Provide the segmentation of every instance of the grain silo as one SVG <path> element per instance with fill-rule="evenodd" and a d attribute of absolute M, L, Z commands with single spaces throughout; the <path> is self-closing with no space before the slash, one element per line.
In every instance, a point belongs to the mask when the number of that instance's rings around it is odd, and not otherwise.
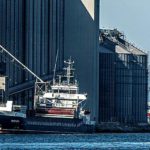
<path fill-rule="evenodd" d="M 100 80 L 100 86 L 99 84 L 100 89 L 99 108 L 99 122 L 109 122 L 132 123 L 145 123 L 147 120 L 147 91 L 148 81 L 147 58 L 147 54 L 142 51 L 126 41 L 124 38 L 123 34 L 116 30 L 101 30 L 100 53 L 99 53 L 101 60 L 100 67 L 100 72 L 99 76 Z"/>
<path fill-rule="evenodd" d="M 77 70 L 77 76 L 82 92 L 87 92 L 88 94 L 88 99 L 87 106 L 86 106 L 92 113 L 92 118 L 97 120 L 98 118 L 98 62 L 99 34 L 99 0 L 66 0 L 65 3 L 65 22 L 64 43 L 64 54 L 65 58 L 72 56 L 75 61 L 75 63 Z"/>

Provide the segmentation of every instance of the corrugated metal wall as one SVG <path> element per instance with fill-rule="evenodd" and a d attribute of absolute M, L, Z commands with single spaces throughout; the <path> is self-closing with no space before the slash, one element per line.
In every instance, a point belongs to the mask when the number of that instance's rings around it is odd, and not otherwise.
<path fill-rule="evenodd" d="M 115 94 L 117 99 L 116 102 L 116 106 L 117 116 L 120 122 L 134 123 L 145 122 L 147 121 L 146 115 L 147 113 L 147 67 L 147 57 L 146 55 L 142 55 L 122 54 L 118 54 L 117 58 L 116 59 L 116 90 Z"/>
<path fill-rule="evenodd" d="M 115 108 L 114 92 L 115 88 L 114 86 L 115 78 L 115 65 L 114 67 L 115 58 L 113 53 L 100 53 L 99 56 L 99 68 L 100 66 L 99 73 L 99 94 L 100 98 L 99 107 L 99 120 L 102 122 L 107 122 L 114 121 L 116 113 Z M 102 48 L 101 46 L 100 48 Z"/>
<path fill-rule="evenodd" d="M 139 55 L 124 53 L 117 53 L 113 52 L 109 53 L 108 52 L 104 53 L 100 53 L 100 72 L 99 76 L 100 84 L 100 91 L 99 108 L 100 106 L 99 113 L 99 120 L 100 122 L 104 122 L 117 121 L 123 123 L 135 123 L 146 122 L 147 120 L 147 86 L 148 82 L 147 65 L 147 55 Z"/>
<path fill-rule="evenodd" d="M 98 58 L 99 30 L 99 0 L 90 0 L 93 5 L 94 2 L 94 8 L 91 6 L 87 5 L 87 1 L 79 0 L 65 0 L 65 31 L 64 50 L 65 48 L 64 54 L 65 58 L 67 58 L 71 56 L 75 61 L 75 65 L 77 76 L 78 81 L 79 79 L 80 90 L 83 92 L 87 92 L 88 94 L 88 100 L 87 105 L 86 107 L 91 110 L 92 114 L 92 119 L 98 119 L 98 68 L 98 62 L 99 56 Z M 90 16 L 93 11 L 94 13 L 94 17 Z M 93 8 L 94 10 L 91 9 Z"/>
<path fill-rule="evenodd" d="M 64 1 L 56 0 L 1 0 L 0 3 L 0 43 L 6 48 L 33 71 L 40 76 L 47 79 L 52 75 L 54 66 L 56 53 L 57 49 L 59 49 L 59 58 L 57 67 L 58 69 L 62 68 L 63 63 L 64 39 Z M 1 57 L 1 61 L 6 61 L 7 65 L 7 74 L 9 78 L 9 92 L 14 95 L 11 97 L 21 103 L 27 103 L 28 99 L 33 99 L 33 90 L 27 90 L 24 92 L 17 94 L 13 94 L 22 89 L 29 88 L 34 85 L 32 83 L 33 77 L 26 72 L 26 73 L 19 67 L 14 65 L 9 61 Z"/>
<path fill-rule="evenodd" d="M 0 3 L 0 19 L 1 17 L 0 26 L 0 43 L 5 47 L 10 50 L 10 52 L 16 56 L 17 58 L 22 59 L 24 49 L 23 46 L 23 39 L 24 41 L 23 32 L 23 12 L 24 10 L 23 5 L 23 1 L 21 0 L 22 1 L 16 0 L 18 1 L 10 0 L 1 0 Z M 21 70 L 16 67 L 12 66 L 10 61 L 6 60 L 7 64 L 7 74 L 9 74 L 9 85 L 12 86 L 16 84 L 21 83 L 23 80 L 23 75 Z M 5 59 L 4 57 L 3 61 Z"/>
<path fill-rule="evenodd" d="M 131 122 L 133 121 L 133 117 L 136 117 L 134 116 L 133 115 L 133 111 L 132 106 L 133 108 L 135 104 L 133 103 L 132 90 L 133 83 L 132 82 L 132 74 L 133 70 L 131 64 L 131 54 L 127 54 L 119 53 L 120 54 L 116 54 L 115 61 L 116 62 L 115 67 L 115 99 L 116 101 L 115 105 L 116 113 L 116 117 L 117 121 L 125 123 Z"/>
<path fill-rule="evenodd" d="M 147 109 L 148 91 L 148 78 L 147 61 L 147 56 L 145 55 L 139 55 L 135 57 L 131 60 L 136 60 L 137 63 L 132 63 L 133 72 L 132 73 L 132 78 L 133 85 L 132 89 L 133 101 L 134 106 L 133 109 L 134 114 L 133 115 L 135 116 L 134 119 L 135 122 L 142 122 L 147 121 L 147 118 L 143 116 L 147 116 Z"/>

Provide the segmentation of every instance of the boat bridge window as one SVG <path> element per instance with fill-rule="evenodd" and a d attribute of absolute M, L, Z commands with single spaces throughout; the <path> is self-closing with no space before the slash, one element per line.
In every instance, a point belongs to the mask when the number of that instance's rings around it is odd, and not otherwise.
<path fill-rule="evenodd" d="M 54 93 L 58 93 L 58 90 L 53 90 Z"/>
<path fill-rule="evenodd" d="M 69 93 L 69 91 L 67 90 L 59 90 L 59 93 Z"/>
<path fill-rule="evenodd" d="M 76 94 L 78 92 L 76 90 L 72 90 L 71 89 L 70 94 Z"/>
<path fill-rule="evenodd" d="M 77 93 L 77 90 L 53 90 L 54 93 L 62 93 L 75 94 Z"/>

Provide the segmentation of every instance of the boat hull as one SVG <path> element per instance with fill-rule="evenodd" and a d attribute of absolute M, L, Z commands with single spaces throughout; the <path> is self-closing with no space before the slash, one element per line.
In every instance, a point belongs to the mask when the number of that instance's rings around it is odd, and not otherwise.
<path fill-rule="evenodd" d="M 24 118 L 15 116 L 10 116 L 0 115 L 0 123 L 1 129 L 23 129 L 24 125 Z"/>
<path fill-rule="evenodd" d="M 0 115 L 0 127 L 1 127 L 0 131 L 5 131 L 2 133 L 91 133 L 95 132 L 95 128 L 94 125 L 88 125 L 84 123 L 82 119 L 72 118 L 60 118 L 42 117 L 33 117 L 23 118 L 15 116 L 10 116 Z"/>
<path fill-rule="evenodd" d="M 49 132 L 67 133 L 91 133 L 95 132 L 95 127 L 92 125 L 88 125 L 84 124 L 82 119 L 73 118 L 75 119 L 67 118 L 57 118 L 41 117 L 33 117 L 31 118 L 27 118 L 25 123 L 24 128 L 25 130 L 30 131 Z"/>

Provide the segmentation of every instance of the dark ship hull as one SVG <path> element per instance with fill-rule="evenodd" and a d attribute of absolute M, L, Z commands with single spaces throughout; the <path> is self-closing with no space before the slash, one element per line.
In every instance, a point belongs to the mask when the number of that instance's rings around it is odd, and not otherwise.
<path fill-rule="evenodd" d="M 20 117 L 16 116 L 12 116 L 0 115 L 0 124 L 1 130 L 6 129 L 23 129 L 24 127 L 25 119 L 24 121 L 25 118 Z"/>
<path fill-rule="evenodd" d="M 83 124 L 83 120 L 81 119 L 73 118 L 75 119 L 69 118 L 59 118 L 41 117 L 34 117 L 24 118 L 12 116 L 8 116 L 0 115 L 0 127 L 1 127 L 0 131 L 3 133 L 91 133 L 95 132 L 95 129 L 93 125 L 86 125 L 84 122 Z"/>
<path fill-rule="evenodd" d="M 33 132 L 47 132 L 64 133 L 92 133 L 96 130 L 95 129 L 94 125 L 86 125 L 83 121 L 83 119 L 79 119 L 75 118 L 74 119 L 70 118 L 59 118 L 41 117 L 30 117 L 32 118 L 27 118 L 24 125 L 24 130 L 30 131 Z"/>

